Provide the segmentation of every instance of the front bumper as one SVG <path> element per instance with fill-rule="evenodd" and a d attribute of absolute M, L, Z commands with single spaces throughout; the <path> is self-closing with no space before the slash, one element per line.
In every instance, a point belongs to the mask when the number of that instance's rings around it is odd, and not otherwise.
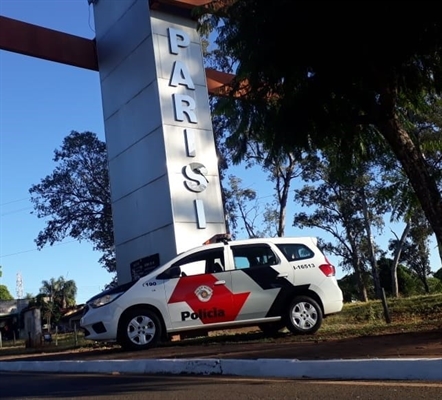
<path fill-rule="evenodd" d="M 115 301 L 98 308 L 87 307 L 86 311 L 80 321 L 80 327 L 85 331 L 85 339 L 99 341 L 110 341 L 114 342 L 117 338 L 118 324 L 122 311 L 121 307 L 119 307 L 117 301 Z"/>

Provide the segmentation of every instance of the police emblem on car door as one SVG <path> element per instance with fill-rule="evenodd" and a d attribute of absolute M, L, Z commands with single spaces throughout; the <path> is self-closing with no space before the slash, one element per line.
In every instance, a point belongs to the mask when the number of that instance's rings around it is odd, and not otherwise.
<path fill-rule="evenodd" d="M 165 284 L 166 295 L 171 322 L 174 329 L 228 322 L 236 319 L 239 310 L 238 306 L 243 304 L 248 297 L 248 293 L 232 294 L 231 271 L 225 271 L 224 247 L 201 251 L 179 260 L 173 267 L 180 267 L 181 275 L 177 278 L 172 279 Z M 233 296 L 242 298 L 233 303 Z"/>

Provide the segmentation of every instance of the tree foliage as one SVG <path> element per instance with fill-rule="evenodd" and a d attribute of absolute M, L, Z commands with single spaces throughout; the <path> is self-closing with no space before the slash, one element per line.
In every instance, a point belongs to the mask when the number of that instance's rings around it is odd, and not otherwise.
<path fill-rule="evenodd" d="M 436 279 L 439 279 L 442 283 L 442 268 L 441 268 L 437 270 L 433 275 Z"/>
<path fill-rule="evenodd" d="M 414 215 L 411 221 L 412 222 L 407 239 L 403 242 L 401 257 L 401 263 L 407 266 L 422 283 L 426 294 L 429 293 L 430 289 L 428 283 L 428 278 L 431 274 L 429 241 L 430 236 L 432 232 L 430 227 L 422 213 Z M 390 241 L 389 249 L 394 252 L 397 240 Z"/>
<path fill-rule="evenodd" d="M 225 185 L 225 195 L 226 207 L 228 214 L 226 215 L 233 239 L 238 238 L 244 230 L 247 238 L 268 237 L 277 236 L 277 228 L 278 215 L 274 208 L 271 204 L 261 202 L 257 195 L 256 191 L 250 188 L 243 188 L 242 179 L 233 175 L 229 175 L 228 180 L 228 185 Z"/>
<path fill-rule="evenodd" d="M 14 298 L 9 291 L 6 285 L 0 285 L 0 300 L 14 300 Z"/>
<path fill-rule="evenodd" d="M 74 306 L 76 303 L 75 299 L 77 292 L 77 287 L 75 281 L 71 280 L 67 280 L 61 276 L 57 279 L 53 278 L 49 280 L 43 280 L 39 293 L 31 304 L 41 307 L 42 317 L 46 320 L 49 327 L 50 327 L 52 322 L 57 323 L 60 318 L 61 318 L 63 310 L 70 306 Z"/>
<path fill-rule="evenodd" d="M 399 3 L 392 1 L 375 2 L 307 1 L 276 0 L 271 2 L 260 0 L 237 0 L 215 10 L 211 25 L 216 26 L 218 51 L 224 61 L 219 66 L 234 69 L 236 76 L 229 95 L 219 103 L 231 122 L 232 136 L 260 141 L 270 150 L 335 146 L 340 157 L 350 163 L 355 157 L 368 152 L 370 143 L 380 138 L 389 146 L 403 169 L 433 229 L 440 246 L 442 245 L 442 199 L 433 170 L 423 154 L 423 148 L 410 131 L 407 122 L 407 112 L 414 111 L 418 114 L 425 110 L 442 89 L 442 3 L 430 1 L 414 1 Z M 292 61 L 286 55 L 291 51 L 296 55 Z"/>
<path fill-rule="evenodd" d="M 397 268 L 397 273 L 398 291 L 401 296 L 411 296 L 420 294 L 422 292 L 420 288 L 422 284 L 415 274 L 402 264 L 399 264 Z M 378 262 L 381 281 L 387 295 L 388 296 L 399 297 L 392 291 L 393 287 L 391 270 L 392 268 L 393 260 L 385 257 L 381 257 Z"/>
<path fill-rule="evenodd" d="M 31 200 L 37 217 L 45 219 L 46 225 L 36 238 L 36 244 L 40 249 L 47 245 L 51 245 L 68 237 L 80 240 L 86 240 L 92 243 L 95 249 L 103 254 L 99 261 L 110 273 L 116 270 L 114 251 L 113 231 L 106 145 L 94 133 L 73 131 L 64 139 L 60 148 L 55 150 L 53 161 L 57 164 L 52 173 L 30 188 Z"/>
<path fill-rule="evenodd" d="M 354 273 L 354 278 L 357 283 L 360 299 L 367 300 L 368 296 L 367 282 L 364 276 L 370 264 L 376 294 L 378 295 L 380 285 L 377 270 L 376 259 L 378 250 L 372 236 L 372 231 L 377 232 L 383 228 L 383 220 L 382 216 L 386 209 L 384 202 L 380 201 L 377 194 L 379 184 L 375 178 L 375 169 L 366 164 L 360 163 L 358 168 L 345 172 L 335 169 L 330 161 L 327 152 L 319 155 L 311 155 L 303 161 L 303 178 L 307 183 L 299 189 L 295 190 L 295 200 L 306 210 L 296 213 L 294 219 L 294 226 L 299 227 L 317 228 L 328 233 L 334 240 L 330 242 L 323 243 L 323 249 L 341 258 L 341 266 Z"/>
<path fill-rule="evenodd" d="M 7 287 L 8 286 L 2 285 L 0 283 L 0 300 L 14 300 L 14 298 L 10 293 Z M 2 266 L 0 266 L 0 278 L 1 278 L 3 274 L 2 270 Z"/>
<path fill-rule="evenodd" d="M 220 176 L 222 184 L 224 205 L 227 219 L 235 219 L 234 215 L 239 209 L 228 208 L 235 204 L 232 199 L 227 197 L 232 195 L 235 185 L 230 179 L 226 182 L 225 172 L 229 166 L 243 164 L 246 169 L 256 167 L 260 168 L 267 176 L 268 181 L 274 186 L 274 200 L 272 206 L 266 207 L 265 220 L 273 223 L 276 227 L 276 236 L 285 236 L 287 206 L 290 198 L 290 191 L 293 180 L 301 175 L 299 166 L 303 156 L 301 151 L 286 151 L 282 149 L 278 152 L 269 150 L 264 143 L 256 138 L 249 138 L 245 135 L 240 136 L 230 135 L 232 119 L 225 116 L 228 110 L 220 110 L 217 106 L 219 101 L 212 97 L 211 103 L 212 107 L 214 132 L 220 167 Z M 254 234 L 248 232 L 249 237 Z M 230 190 L 226 187 L 230 184 Z M 252 207 L 256 209 L 256 204 Z"/>

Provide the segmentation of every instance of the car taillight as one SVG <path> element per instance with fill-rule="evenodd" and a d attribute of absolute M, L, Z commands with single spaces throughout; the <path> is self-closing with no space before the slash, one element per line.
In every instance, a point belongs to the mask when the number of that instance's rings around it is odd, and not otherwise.
<path fill-rule="evenodd" d="M 335 268 L 332 264 L 328 263 L 327 264 L 323 264 L 319 266 L 319 269 L 328 277 L 336 276 L 335 275 Z"/>

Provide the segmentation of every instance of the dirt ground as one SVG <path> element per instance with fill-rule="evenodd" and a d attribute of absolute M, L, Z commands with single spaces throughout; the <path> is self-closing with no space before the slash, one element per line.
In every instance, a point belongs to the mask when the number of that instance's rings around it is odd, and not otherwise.
<path fill-rule="evenodd" d="M 215 338 L 203 344 L 192 340 L 166 344 L 156 348 L 143 351 L 132 352 L 124 351 L 119 348 L 102 348 L 64 352 L 53 352 L 54 348 L 50 349 L 51 353 L 43 352 L 39 354 L 15 355 L 0 355 L 0 361 L 31 360 L 47 361 L 54 360 L 89 360 L 134 359 L 165 358 L 235 358 L 244 359 L 277 358 L 307 360 L 371 358 L 442 358 L 442 329 L 432 330 L 433 331 L 410 333 L 403 333 L 335 340 L 331 339 L 323 340 L 300 340 L 290 334 L 268 340 L 250 335 L 247 339 L 237 343 L 223 343 Z"/>

